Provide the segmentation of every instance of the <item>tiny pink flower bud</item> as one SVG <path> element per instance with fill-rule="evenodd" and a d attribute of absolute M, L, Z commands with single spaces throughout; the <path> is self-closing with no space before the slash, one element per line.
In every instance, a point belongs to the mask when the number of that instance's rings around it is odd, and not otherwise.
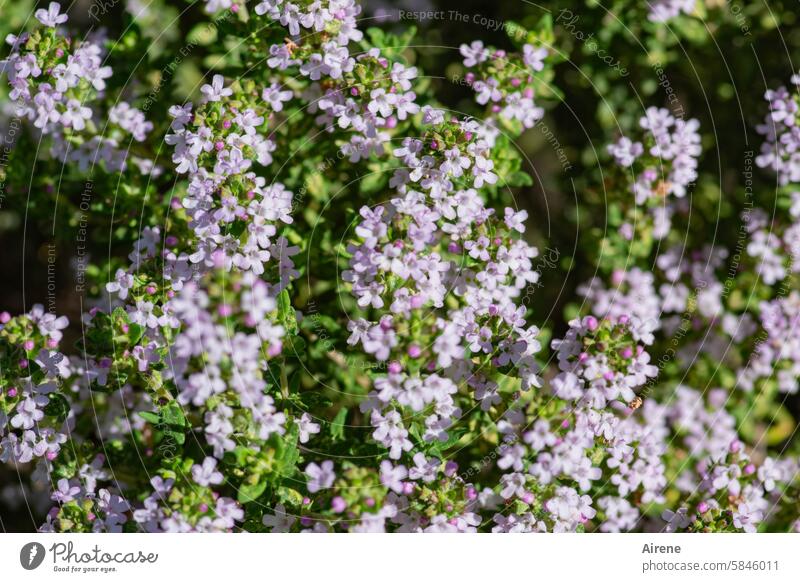
<path fill-rule="evenodd" d="M 24 358 L 19 361 L 19 367 L 23 369 L 29 368 L 28 367 L 29 364 L 28 360 Z"/>
<path fill-rule="evenodd" d="M 23 344 L 23 349 L 27 351 L 29 351 L 33 349 L 35 345 L 34 341 L 32 340 L 26 340 Z"/>
<path fill-rule="evenodd" d="M 201 513 L 206 513 L 208 510 L 208 505 L 205 503 L 201 503 L 199 507 L 198 508 Z"/>
<path fill-rule="evenodd" d="M 415 344 L 412 344 L 408 349 L 407 353 L 411 358 L 415 359 L 419 357 L 422 352 L 421 347 Z"/>
<path fill-rule="evenodd" d="M 18 393 L 16 388 L 14 387 L 12 387 L 7 390 L 8 397 L 12 398 L 16 397 L 17 393 Z"/>
<path fill-rule="evenodd" d="M 347 505 L 346 501 L 341 496 L 337 496 L 332 499 L 331 506 L 332 510 L 336 513 L 341 513 L 346 510 Z"/>
<path fill-rule="evenodd" d="M 367 507 L 372 507 L 375 505 L 375 501 L 373 498 L 369 497 L 365 499 L 365 505 L 369 506 Z"/>
<path fill-rule="evenodd" d="M 9 322 L 11 318 L 11 316 L 9 312 L 5 311 L 1 312 L 0 313 L 0 322 L 1 324 L 5 324 Z"/>
<path fill-rule="evenodd" d="M 523 92 L 524 97 L 527 98 L 533 98 L 534 94 L 533 89 L 531 88 L 526 88 Z"/>
<path fill-rule="evenodd" d="M 398 374 L 403 371 L 402 370 L 402 366 L 399 362 L 395 361 L 392 361 L 388 366 L 388 370 L 390 374 Z"/>
<path fill-rule="evenodd" d="M 755 464 L 750 463 L 744 467 L 744 474 L 747 475 L 752 475 L 756 470 Z"/>
<path fill-rule="evenodd" d="M 518 88 L 521 84 L 521 80 L 517 78 L 513 78 L 511 81 L 511 85 L 516 88 L 517 86 Z"/>
<path fill-rule="evenodd" d="M 697 509 L 700 514 L 707 512 L 709 508 L 708 504 L 704 501 L 702 501 L 698 504 Z"/>
<path fill-rule="evenodd" d="M 415 488 L 415 486 L 413 482 L 407 482 L 403 483 L 403 494 L 408 495 L 412 494 Z"/>

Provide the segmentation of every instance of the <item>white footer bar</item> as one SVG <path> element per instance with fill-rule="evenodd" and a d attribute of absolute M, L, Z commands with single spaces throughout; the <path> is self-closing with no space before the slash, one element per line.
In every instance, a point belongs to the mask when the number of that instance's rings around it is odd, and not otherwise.
<path fill-rule="evenodd" d="M 752 580 L 765 581 L 800 580 L 800 535 L 794 534 L 603 534 L 435 535 L 321 534 L 72 534 L 1 534 L 0 539 L 0 580 L 112 580 L 119 581 L 174 580 L 232 582 L 287 580 L 331 582 L 461 580 L 491 581 L 578 580 L 698 580 L 709 581 Z"/>

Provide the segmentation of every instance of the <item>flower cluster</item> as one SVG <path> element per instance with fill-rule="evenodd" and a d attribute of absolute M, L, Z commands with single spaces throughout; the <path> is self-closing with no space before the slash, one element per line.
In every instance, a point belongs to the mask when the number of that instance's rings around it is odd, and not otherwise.
<path fill-rule="evenodd" d="M 348 141 L 341 145 L 341 151 L 353 164 L 372 155 L 382 156 L 390 139 L 390 131 L 400 123 L 407 122 L 420 111 L 416 94 L 411 90 L 412 82 L 417 76 L 417 67 L 409 67 L 400 62 L 392 62 L 381 56 L 380 49 L 374 48 L 357 56 L 353 68 L 340 75 L 329 75 L 324 87 L 319 83 L 312 83 L 302 96 L 309 104 L 308 109 L 309 113 L 317 113 L 316 122 L 330 132 L 345 130 L 353 132 Z"/>
<path fill-rule="evenodd" d="M 342 275 L 349 282 L 360 307 L 384 313 L 376 322 L 359 317 L 349 324 L 351 345 L 361 345 L 364 351 L 381 361 L 389 361 L 389 375 L 375 380 L 375 389 L 361 408 L 370 414 L 375 438 L 390 450 L 390 458 L 397 459 L 412 447 L 398 407 L 425 414 L 422 436 L 426 441 L 447 441 L 447 429 L 460 414 L 452 396 L 459 390 L 455 382 L 467 382 L 484 411 L 499 401 L 496 382 L 487 377 L 491 367 L 515 368 L 525 387 L 539 384 L 538 369 L 533 357 L 539 348 L 537 328 L 525 326 L 521 308 L 513 302 L 527 285 L 538 279 L 531 262 L 537 250 L 515 237 L 524 217 L 508 207 L 503 222 L 495 218 L 492 209 L 486 209 L 474 190 L 464 190 L 439 200 L 429 200 L 417 191 L 410 190 L 387 205 L 361 211 L 362 220 L 355 230 L 362 243 L 349 247 L 351 268 Z"/>
<path fill-rule="evenodd" d="M 740 386 L 746 390 L 753 390 L 758 380 L 774 378 L 781 392 L 792 394 L 798 392 L 800 375 L 800 301 L 800 294 L 793 290 L 788 296 L 760 303 L 760 324 L 766 335 L 757 344 L 752 357 L 740 377 Z"/>
<path fill-rule="evenodd" d="M 274 262 L 282 283 L 286 284 L 293 269 L 291 257 L 295 252 L 282 237 L 275 238 L 277 231 L 275 223 L 291 223 L 292 195 L 280 182 L 270 184 L 253 170 L 253 162 L 265 167 L 271 164 L 275 142 L 263 133 L 265 121 L 272 111 L 278 111 L 291 94 L 272 87 L 260 93 L 251 86 L 237 90 L 227 87 L 222 76 L 214 75 L 212 83 L 202 86 L 203 101 L 195 112 L 191 103 L 170 108 L 172 134 L 166 136 L 166 142 L 174 147 L 173 161 L 179 174 L 188 173 L 189 181 L 186 194 L 181 203 L 187 214 L 196 243 L 187 256 L 176 256 L 177 263 L 197 264 L 202 268 L 224 267 L 229 270 L 233 267 L 259 275 L 264 274 L 266 262 Z"/>
<path fill-rule="evenodd" d="M 58 317 L 44 310 L 43 305 L 35 305 L 29 313 L 13 318 L 6 312 L 0 313 L 0 429 L 0 462 L 27 463 L 35 459 L 54 462 L 68 438 L 70 417 L 70 402 L 62 387 L 73 371 L 70 361 L 59 349 L 62 331 L 68 324 L 65 317 Z"/>
<path fill-rule="evenodd" d="M 798 221 L 800 193 L 791 193 L 792 207 L 790 211 L 792 220 L 788 225 L 784 225 L 779 221 L 771 222 L 765 211 L 758 208 L 752 209 L 741 216 L 746 226 L 749 236 L 746 252 L 755 264 L 755 268 L 758 274 L 767 285 L 773 285 L 782 281 L 791 273 L 800 272 L 800 263 L 797 259 L 800 255 L 800 221 Z"/>
<path fill-rule="evenodd" d="M 687 189 L 696 179 L 697 159 L 701 151 L 698 120 L 692 119 L 688 121 L 672 115 L 667 109 L 650 107 L 638 123 L 643 131 L 643 141 L 635 141 L 623 136 L 615 143 L 608 146 L 608 151 L 618 166 L 631 170 L 635 180 L 631 187 L 637 205 L 645 205 L 648 201 L 663 199 L 670 195 L 680 199 L 686 195 Z"/>
<path fill-rule="evenodd" d="M 756 128 L 759 134 L 764 136 L 765 140 L 761 147 L 760 155 L 756 157 L 756 162 L 759 167 L 768 168 L 775 172 L 781 185 L 800 182 L 800 129 L 798 129 L 798 106 L 797 87 L 800 83 L 800 75 L 791 76 L 792 89 L 782 86 L 776 89 L 768 89 L 763 96 L 769 105 L 769 111 L 763 123 Z"/>
<path fill-rule="evenodd" d="M 682 445 L 692 458 L 677 467 L 676 485 L 685 495 L 684 506 L 676 511 L 666 510 L 663 517 L 667 523 L 667 532 L 688 529 L 695 531 L 736 531 L 755 532 L 759 524 L 771 518 L 783 490 L 793 481 L 798 469 L 797 460 L 789 458 L 778 460 L 768 457 L 758 464 L 753 461 L 738 438 L 735 419 L 723 409 L 727 396 L 723 390 L 712 390 L 707 404 L 703 402 L 703 396 L 694 390 L 682 386 L 677 389 L 675 401 L 665 412 L 674 430 L 682 435 Z"/>
<path fill-rule="evenodd" d="M 425 132 L 419 138 L 407 137 L 402 140 L 401 147 L 394 149 L 394 154 L 404 165 L 395 171 L 389 186 L 398 188 L 401 193 L 411 188 L 418 188 L 434 201 L 452 199 L 452 194 L 459 186 L 479 188 L 496 183 L 498 179 L 490 153 L 495 137 L 494 131 L 490 125 L 481 123 L 473 119 L 447 119 L 443 110 L 425 106 L 422 111 Z"/>
<path fill-rule="evenodd" d="M 278 22 L 287 29 L 291 38 L 280 44 L 272 44 L 269 48 L 267 66 L 282 71 L 298 65 L 301 74 L 313 80 L 319 80 L 323 75 L 335 79 L 352 70 L 356 61 L 349 55 L 348 44 L 362 39 L 363 34 L 357 27 L 356 19 L 362 8 L 352 0 L 342 0 L 286 2 L 282 0 L 265 0 L 258 3 L 254 10 L 257 15 Z"/>
<path fill-rule="evenodd" d="M 99 487 L 100 482 L 110 478 L 110 473 L 103 468 L 105 459 L 101 454 L 90 461 L 81 465 L 74 478 L 61 478 L 54 484 L 51 498 L 56 504 L 48 514 L 45 523 L 41 526 L 40 531 L 50 533 L 65 529 L 78 532 L 109 533 L 120 533 L 129 519 L 131 506 L 119 493 L 118 489 Z"/>
<path fill-rule="evenodd" d="M 640 320 L 623 315 L 616 320 L 604 319 L 599 321 L 592 316 L 570 322 L 570 329 L 564 338 L 553 341 L 553 347 L 556 351 L 560 373 L 552 380 L 554 394 L 564 400 L 575 400 L 588 407 L 601 410 L 617 399 L 629 404 L 635 398 L 635 389 L 640 387 L 657 374 L 657 369 L 650 363 L 650 356 L 639 342 L 652 343 L 652 335 L 648 326 Z"/>
<path fill-rule="evenodd" d="M 477 40 L 469 44 L 461 44 L 460 49 L 464 65 L 468 70 L 463 79 L 476 93 L 475 99 L 478 104 L 488 107 L 491 113 L 509 122 L 517 122 L 525 128 L 532 128 L 544 115 L 543 109 L 535 104 L 534 75 L 545 70 L 545 60 L 548 55 L 547 48 L 530 44 L 523 45 L 521 54 L 508 54 L 506 51 L 484 46 L 483 41 Z"/>
<path fill-rule="evenodd" d="M 83 169 L 101 162 L 114 171 L 125 170 L 129 157 L 145 174 L 154 170 L 153 165 L 146 159 L 128 152 L 130 142 L 143 142 L 154 125 L 145 119 L 144 114 L 124 101 L 119 101 L 105 113 L 92 106 L 95 99 L 103 94 L 106 88 L 106 81 L 112 74 L 111 67 L 103 65 L 104 55 L 101 38 L 73 41 L 58 30 L 58 26 L 67 22 L 67 15 L 60 13 L 60 6 L 52 1 L 47 10 L 41 9 L 36 12 L 36 17 L 45 27 L 34 32 L 6 38 L 12 49 L 8 58 L 0 63 L 0 71 L 7 76 L 10 89 L 9 97 L 14 101 L 18 115 L 28 118 L 40 132 L 53 138 L 51 153 L 62 161 L 76 162 Z"/>
<path fill-rule="evenodd" d="M 178 392 L 177 399 L 185 415 L 194 407 L 203 413 L 206 439 L 218 459 L 237 445 L 232 436 L 236 425 L 238 438 L 247 443 L 266 441 L 272 434 L 283 435 L 286 416 L 276 410 L 274 399 L 267 394 L 268 384 L 265 378 L 265 368 L 269 364 L 262 351 L 268 356 L 280 355 L 284 330 L 274 319 L 277 303 L 267 284 L 247 274 L 234 284 L 233 294 L 240 294 L 240 302 L 230 305 L 219 302 L 213 312 L 208 311 L 211 304 L 208 294 L 193 283 L 187 285 L 168 305 L 180 323 L 181 331 L 169 348 L 170 369 L 167 378 L 172 379 Z M 237 319 L 243 330 L 236 330 Z M 246 328 L 253 328 L 254 332 L 247 333 Z"/>

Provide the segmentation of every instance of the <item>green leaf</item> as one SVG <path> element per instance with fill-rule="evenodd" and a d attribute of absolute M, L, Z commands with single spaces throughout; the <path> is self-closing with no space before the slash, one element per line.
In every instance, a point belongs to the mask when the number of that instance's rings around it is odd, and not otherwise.
<path fill-rule="evenodd" d="M 299 426 L 294 425 L 283 438 L 283 449 L 278 459 L 280 463 L 278 474 L 279 480 L 289 476 L 293 474 L 300 456 L 300 452 L 298 446 Z"/>
<path fill-rule="evenodd" d="M 297 320 L 294 309 L 291 303 L 291 299 L 287 289 L 283 289 L 278 296 L 278 317 L 283 326 L 289 334 L 296 334 L 298 329 Z"/>
<path fill-rule="evenodd" d="M 338 441 L 343 440 L 344 436 L 344 431 L 345 421 L 348 413 L 348 409 L 343 407 L 338 412 L 330 424 L 330 433 L 333 440 Z"/>
<path fill-rule="evenodd" d="M 134 323 L 128 324 L 128 339 L 130 344 L 133 345 L 138 344 L 145 332 L 147 328 Z"/>
<path fill-rule="evenodd" d="M 140 417 L 151 424 L 156 425 L 160 423 L 161 418 L 159 414 L 154 412 L 147 411 L 139 412 Z"/>
<path fill-rule="evenodd" d="M 302 494 L 294 489 L 287 487 L 280 487 L 277 492 L 278 498 L 279 501 L 285 504 L 299 506 L 302 504 L 303 496 Z"/>
<path fill-rule="evenodd" d="M 260 480 L 254 484 L 243 484 L 239 487 L 238 492 L 237 499 L 240 503 L 244 504 L 252 502 L 258 499 L 264 492 L 267 486 L 267 480 Z"/>

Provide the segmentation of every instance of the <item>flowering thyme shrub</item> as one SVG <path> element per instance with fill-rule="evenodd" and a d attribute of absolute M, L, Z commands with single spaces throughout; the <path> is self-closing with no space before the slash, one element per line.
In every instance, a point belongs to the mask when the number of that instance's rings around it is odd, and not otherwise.
<path fill-rule="evenodd" d="M 5 148 L 0 173 L 2 224 L 12 235 L 23 217 L 61 281 L 58 298 L 49 267 L 44 303 L 0 312 L 0 458 L 3 475 L 18 475 L 0 493 L 11 514 L 30 498 L 40 532 L 287 531 L 343 532 L 800 531 L 800 459 L 795 435 L 800 373 L 800 294 L 795 256 L 800 244 L 797 75 L 788 74 L 793 88 L 768 89 L 750 126 L 760 140 L 760 154 L 746 157 L 746 178 L 762 167 L 766 186 L 760 208 L 736 180 L 710 178 L 704 158 L 720 147 L 688 100 L 684 112 L 662 67 L 676 62 L 670 23 L 699 39 L 698 20 L 713 17 L 724 32 L 732 23 L 698 0 L 617 7 L 665 55 L 657 85 L 671 88 L 664 98 L 641 79 L 647 103 L 621 102 L 609 78 L 619 66 L 594 75 L 591 60 L 625 41 L 613 23 L 590 47 L 571 8 L 507 21 L 503 35 L 450 46 L 447 66 L 426 58 L 425 31 L 401 21 L 373 27 L 355 0 L 208 0 L 185 13 L 186 26 L 157 31 L 158 11 L 133 0 L 115 8 L 123 24 L 118 38 L 51 2 L 32 8 L 34 20 L 6 38 L 0 95 Z M 612 95 L 582 156 L 557 113 L 589 77 Z M 574 206 L 553 211 L 529 201 L 554 182 L 575 191 Z M 457 107 L 425 65 L 439 66 L 464 94 Z M 536 165 L 536 156 L 564 161 L 559 135 L 577 166 Z M 547 142 L 529 157 L 531 135 Z M 562 73 L 574 64 L 584 77 Z M 586 27 L 598 16 L 582 12 Z"/>

